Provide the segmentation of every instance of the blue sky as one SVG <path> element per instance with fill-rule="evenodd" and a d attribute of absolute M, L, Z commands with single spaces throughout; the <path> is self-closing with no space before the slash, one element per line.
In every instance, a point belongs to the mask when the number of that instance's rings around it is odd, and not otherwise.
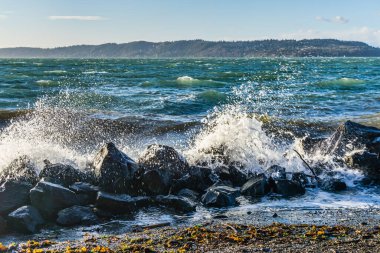
<path fill-rule="evenodd" d="M 98 44 L 110 42 L 122 43 L 139 40 L 154 41 L 162 41 L 186 39 L 224 40 L 251 40 L 273 38 L 279 39 L 334 38 L 346 40 L 358 40 L 380 47 L 380 0 L 260 0 L 102 0 L 0 0 L 0 47 L 28 46 L 43 47 L 51 47 L 78 44 Z"/>

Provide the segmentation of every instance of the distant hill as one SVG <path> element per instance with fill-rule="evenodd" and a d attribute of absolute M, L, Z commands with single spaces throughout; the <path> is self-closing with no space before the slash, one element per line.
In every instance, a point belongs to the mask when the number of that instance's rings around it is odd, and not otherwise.
<path fill-rule="evenodd" d="M 380 57 L 380 48 L 376 48 L 368 45 L 366 43 L 353 41 L 343 41 L 331 39 L 314 39 L 310 40 L 271 40 L 249 41 L 211 41 L 197 40 L 165 42 L 160 42 L 156 43 L 141 41 L 119 44 L 112 43 L 99 45 L 82 45 L 63 47 L 48 49 L 21 47 L 0 49 L 0 57 L 3 58 L 187 58 L 210 57 L 309 57 L 313 56 L 330 57 Z"/>

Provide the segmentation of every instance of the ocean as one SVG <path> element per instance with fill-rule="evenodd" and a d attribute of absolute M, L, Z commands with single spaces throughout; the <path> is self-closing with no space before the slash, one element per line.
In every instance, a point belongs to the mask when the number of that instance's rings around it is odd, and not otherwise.
<path fill-rule="evenodd" d="M 137 159 L 146 146 L 153 143 L 171 145 L 182 153 L 191 164 L 200 161 L 207 163 L 211 158 L 208 149 L 223 146 L 231 160 L 243 165 L 246 171 L 260 172 L 275 164 L 283 166 L 290 171 L 308 171 L 293 149 L 298 150 L 310 164 L 333 159 L 319 155 L 309 156 L 301 151 L 300 141 L 307 136 L 317 137 L 330 135 L 339 124 L 347 120 L 380 127 L 380 58 L 257 58 L 253 59 L 14 59 L 0 59 L 0 170 L 20 155 L 27 155 L 42 169 L 44 158 L 54 162 L 68 163 L 80 169 L 87 167 L 103 143 L 111 141 L 132 158 Z M 302 210 L 330 208 L 380 208 L 380 193 L 377 187 L 363 187 L 354 183 L 363 176 L 357 171 L 351 170 L 340 164 L 333 164 L 334 170 L 340 173 L 350 188 L 344 193 L 329 193 L 309 188 L 304 196 L 290 199 L 266 197 L 254 203 L 247 202 L 239 207 L 232 208 L 227 212 L 239 212 L 254 209 L 298 209 Z M 208 216 L 204 212 L 194 214 L 191 219 L 197 220 Z M 162 214 L 161 219 L 173 219 L 171 215 Z"/>

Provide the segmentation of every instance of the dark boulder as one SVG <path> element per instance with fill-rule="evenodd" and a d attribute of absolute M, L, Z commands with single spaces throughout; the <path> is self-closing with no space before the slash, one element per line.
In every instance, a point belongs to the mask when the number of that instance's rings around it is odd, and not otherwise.
<path fill-rule="evenodd" d="M 0 215 L 0 235 L 6 233 L 7 231 L 7 224 L 6 220 L 2 217 Z"/>
<path fill-rule="evenodd" d="M 80 224 L 83 225 L 90 225 L 95 224 L 99 222 L 98 218 L 91 207 L 81 206 L 71 206 L 73 207 L 66 208 L 58 212 L 58 217 L 56 221 L 59 225 L 66 226 L 71 226 Z"/>
<path fill-rule="evenodd" d="M 261 174 L 251 178 L 241 187 L 241 191 L 242 195 L 250 196 L 254 197 L 258 197 L 266 195 L 270 190 L 269 184 L 267 178 L 264 174 Z"/>
<path fill-rule="evenodd" d="M 366 151 L 360 151 L 354 153 L 350 155 L 345 158 L 345 162 L 351 167 L 355 169 L 357 169 L 363 172 L 365 176 L 366 176 L 370 179 L 376 181 L 380 181 L 380 158 L 378 154 L 371 153 Z"/>
<path fill-rule="evenodd" d="M 332 136 L 326 140 L 321 142 L 319 146 L 320 150 L 325 154 L 332 154 L 337 156 L 342 157 L 349 152 L 360 149 L 366 149 L 370 152 L 378 154 L 380 153 L 380 129 L 359 124 L 351 121 L 348 121 L 343 124 L 339 126 Z"/>
<path fill-rule="evenodd" d="M 46 160 L 45 161 L 45 166 L 41 172 L 39 176 L 41 178 L 45 178 L 47 182 L 48 181 L 54 183 L 67 187 L 72 184 L 76 182 L 80 182 L 87 181 L 87 175 L 83 172 L 69 165 L 59 163 L 53 164 Z"/>
<path fill-rule="evenodd" d="M 196 207 L 196 204 L 188 198 L 180 196 L 170 195 L 164 196 L 160 195 L 155 197 L 155 202 L 160 205 L 164 205 L 162 206 L 168 207 L 176 211 L 183 212 L 190 212 L 195 211 Z"/>
<path fill-rule="evenodd" d="M 28 156 L 20 156 L 20 157 L 14 160 L 5 168 L 1 171 L 0 172 L 0 183 L 4 183 L 6 181 L 12 181 L 27 182 L 33 185 L 37 183 L 39 180 L 37 172 L 37 168 L 35 164 L 32 162 Z"/>
<path fill-rule="evenodd" d="M 278 179 L 274 181 L 274 192 L 280 194 L 285 197 L 295 196 L 297 195 L 301 195 L 305 194 L 305 188 L 297 182 L 285 179 Z"/>
<path fill-rule="evenodd" d="M 236 199 L 240 194 L 239 190 L 226 186 L 211 186 L 202 197 L 202 202 L 205 206 L 216 207 L 222 207 L 233 206 L 237 204 Z"/>
<path fill-rule="evenodd" d="M 195 202 L 197 201 L 199 197 L 199 193 L 190 189 L 186 188 L 182 189 L 177 193 L 178 196 L 185 197 Z"/>
<path fill-rule="evenodd" d="M 271 165 L 266 171 L 266 175 L 267 173 L 268 177 L 275 179 L 286 179 L 286 169 L 284 167 L 277 165 Z"/>
<path fill-rule="evenodd" d="M 62 209 L 76 205 L 80 205 L 87 202 L 86 199 L 67 188 L 63 186 L 49 182 L 44 181 L 40 181 L 34 188 L 30 190 L 30 197 L 32 205 L 38 209 L 45 217 L 55 219 L 56 214 Z"/>
<path fill-rule="evenodd" d="M 232 182 L 233 186 L 238 187 L 242 186 L 247 180 L 247 175 L 238 168 L 238 167 L 232 165 L 230 166 L 220 166 L 216 168 L 215 169 L 215 173 L 219 178 L 222 181 L 228 181 Z"/>
<path fill-rule="evenodd" d="M 69 186 L 69 189 L 75 192 L 76 194 L 86 196 L 84 197 L 88 199 L 88 203 L 95 203 L 97 196 L 98 190 L 99 192 L 99 187 L 97 186 L 92 185 L 88 183 L 82 182 L 77 182 Z"/>
<path fill-rule="evenodd" d="M 218 177 L 213 171 L 213 170 L 207 167 L 191 166 L 188 173 L 181 177 L 181 178 L 174 180 L 171 189 L 171 193 L 175 193 L 182 189 L 187 188 L 197 192 L 203 192 L 212 185 L 216 182 L 218 181 Z"/>
<path fill-rule="evenodd" d="M 133 212 L 139 208 L 146 207 L 153 203 L 152 198 L 143 196 L 137 197 L 133 197 L 129 195 L 125 194 L 112 194 L 104 192 L 98 192 L 96 203 L 97 208 L 119 214 Z"/>
<path fill-rule="evenodd" d="M 327 139 L 323 137 L 305 137 L 301 142 L 302 147 L 304 152 L 309 153 L 314 153 L 318 150 L 320 143 L 321 143 Z"/>
<path fill-rule="evenodd" d="M 1 185 L 0 188 L 0 214 L 2 215 L 7 214 L 12 211 L 20 207 L 29 203 L 29 192 L 31 188 L 32 190 L 32 184 L 25 182 L 7 181 Z"/>
<path fill-rule="evenodd" d="M 142 186 L 146 193 L 153 195 L 167 194 L 173 182 L 173 180 L 178 179 L 184 175 L 189 172 L 189 166 L 184 157 L 178 153 L 174 148 L 163 145 L 158 145 L 154 144 L 149 146 L 144 152 L 139 159 L 139 163 L 145 173 L 141 176 Z"/>
<path fill-rule="evenodd" d="M 320 179 L 318 183 L 318 184 L 320 188 L 321 189 L 325 191 L 335 192 L 342 191 L 347 189 L 347 186 L 345 182 L 340 179 L 334 178 L 328 178 L 324 179 Z"/>
<path fill-rule="evenodd" d="M 100 187 L 105 191 L 115 193 L 131 193 L 136 191 L 134 179 L 135 179 L 135 174 L 138 170 L 138 165 L 129 157 L 124 153 L 117 149 L 114 143 L 107 143 L 98 153 L 95 157 L 93 163 L 96 178 Z"/>
<path fill-rule="evenodd" d="M 291 176 L 291 180 L 298 183 L 299 184 L 303 187 L 310 186 L 311 184 L 310 179 L 309 181 L 309 176 L 302 172 L 293 172 Z"/>
<path fill-rule="evenodd" d="M 44 224 L 44 220 L 39 212 L 35 207 L 29 205 L 21 207 L 9 214 L 7 218 L 9 227 L 19 232 L 24 233 L 33 233 L 37 232 L 40 226 Z"/>

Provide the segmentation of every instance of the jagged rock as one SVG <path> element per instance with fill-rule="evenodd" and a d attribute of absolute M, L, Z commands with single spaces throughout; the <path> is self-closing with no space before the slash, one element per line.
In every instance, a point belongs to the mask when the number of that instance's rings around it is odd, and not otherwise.
<path fill-rule="evenodd" d="M 267 178 L 263 173 L 259 175 L 251 178 L 241 187 L 241 191 L 242 195 L 245 195 L 254 197 L 263 196 L 267 194 L 270 190 Z"/>
<path fill-rule="evenodd" d="M 317 151 L 318 147 L 319 144 L 326 140 L 326 138 L 322 137 L 317 137 L 315 138 L 311 137 L 307 137 L 302 140 L 301 144 L 304 151 L 305 152 L 311 154 L 309 153 L 313 153 Z"/>
<path fill-rule="evenodd" d="M 33 162 L 32 162 L 28 156 L 20 156 L 20 157 L 14 160 L 5 168 L 1 171 L 0 172 L 0 183 L 4 183 L 6 181 L 12 181 L 27 182 L 33 185 L 37 183 L 39 180 L 37 172 L 37 168 Z"/>
<path fill-rule="evenodd" d="M 98 218 L 91 207 L 81 206 L 71 206 L 73 207 L 66 208 L 58 212 L 58 217 L 56 221 L 59 225 L 66 226 L 71 226 L 80 224 L 83 225 L 90 225 L 98 223 Z"/>
<path fill-rule="evenodd" d="M 0 215 L 0 234 L 3 234 L 7 232 L 7 224 L 6 220 L 2 217 Z"/>
<path fill-rule="evenodd" d="M 188 198 L 180 196 L 170 195 L 164 196 L 160 195 L 155 197 L 155 201 L 160 205 L 164 205 L 165 206 L 173 209 L 180 212 L 190 212 L 195 211 L 196 207 L 196 204 Z"/>
<path fill-rule="evenodd" d="M 8 218 L 8 223 L 9 227 L 19 232 L 24 233 L 34 233 L 38 231 L 39 227 L 43 224 L 44 224 L 44 220 L 39 212 L 35 207 L 28 205 L 19 208 L 8 215 L 7 220 Z"/>
<path fill-rule="evenodd" d="M 299 184 L 303 187 L 310 186 L 310 181 L 308 177 L 305 173 L 301 172 L 294 172 L 293 174 L 292 172 L 291 180 L 298 183 Z"/>
<path fill-rule="evenodd" d="M 95 172 L 96 177 L 100 187 L 105 191 L 115 193 L 130 193 L 136 190 L 134 186 L 134 180 L 135 174 L 138 170 L 138 165 L 132 159 L 122 152 L 112 143 L 107 143 L 97 154 L 94 159 L 93 165 Z"/>
<path fill-rule="evenodd" d="M 112 194 L 100 191 L 97 196 L 96 205 L 97 207 L 103 210 L 110 211 L 114 213 L 129 213 L 139 208 L 148 206 L 152 204 L 153 202 L 151 198 L 142 196 L 138 197 L 132 197 L 126 194 Z"/>
<path fill-rule="evenodd" d="M 189 166 L 184 157 L 171 147 L 160 145 L 153 144 L 149 146 L 144 152 L 139 159 L 139 163 L 143 169 L 144 172 L 141 178 L 142 184 L 143 189 L 149 194 L 154 195 L 167 194 L 172 184 L 174 179 L 178 179 L 184 175 L 189 172 Z"/>
<path fill-rule="evenodd" d="M 275 185 L 274 186 L 274 192 L 282 195 L 286 197 L 294 196 L 299 195 L 303 195 L 305 192 L 305 188 L 303 187 L 298 183 L 290 180 L 284 179 L 278 179 L 274 181 Z"/>
<path fill-rule="evenodd" d="M 0 214 L 4 215 L 24 205 L 28 204 L 29 200 L 29 192 L 31 188 L 32 190 L 32 186 L 30 183 L 26 182 L 7 181 L 1 185 L 0 188 Z"/>
<path fill-rule="evenodd" d="M 325 179 L 320 179 L 320 181 L 318 183 L 321 190 L 333 192 L 342 191 L 347 189 L 347 186 L 345 182 L 339 179 L 333 178 L 329 178 Z"/>
<path fill-rule="evenodd" d="M 247 180 L 247 175 L 244 173 L 238 168 L 232 165 L 230 166 L 222 166 L 215 168 L 215 172 L 218 176 L 221 181 L 231 181 L 234 187 L 235 186 L 239 187 L 242 186 Z"/>
<path fill-rule="evenodd" d="M 380 129 L 373 127 L 366 126 L 350 121 L 348 121 L 341 125 L 340 125 L 332 136 L 326 140 L 321 142 L 319 146 L 321 151 L 325 154 L 333 154 L 342 157 L 349 152 L 360 149 L 364 148 L 371 152 L 378 154 L 380 153 Z"/>
<path fill-rule="evenodd" d="M 222 207 L 233 206 L 237 204 L 236 199 L 240 194 L 239 190 L 226 186 L 211 186 L 202 197 L 202 203 L 207 206 L 218 207 Z"/>
<path fill-rule="evenodd" d="M 97 186 L 92 185 L 88 183 L 82 182 L 77 182 L 69 186 L 69 189 L 75 192 L 76 194 L 86 196 L 87 200 L 88 198 L 88 203 L 95 203 L 97 196 L 98 190 L 99 192 L 99 187 Z"/>
<path fill-rule="evenodd" d="M 69 165 L 59 163 L 53 164 L 46 160 L 45 161 L 45 166 L 41 172 L 39 176 L 41 178 L 45 178 L 47 182 L 48 181 L 54 183 L 67 187 L 72 184 L 76 182 L 80 182 L 87 181 L 87 177 L 85 173 Z"/>
<path fill-rule="evenodd" d="M 40 181 L 34 188 L 30 190 L 30 197 L 32 205 L 38 209 L 41 213 L 48 218 L 55 218 L 56 214 L 62 209 L 76 205 L 80 205 L 85 203 L 88 201 L 82 196 L 78 195 L 74 192 L 63 186 L 49 182 L 44 181 Z"/>
<path fill-rule="evenodd" d="M 363 172 L 369 179 L 377 181 L 380 181 L 380 158 L 378 154 L 371 153 L 366 151 L 361 151 L 353 153 L 345 158 L 345 162 L 351 167 L 359 170 Z"/>
<path fill-rule="evenodd" d="M 185 197 L 195 202 L 197 201 L 199 197 L 199 193 L 190 189 L 186 188 L 182 189 L 177 193 L 178 196 Z"/>
<path fill-rule="evenodd" d="M 171 188 L 171 191 L 175 193 L 182 189 L 187 188 L 197 192 L 203 192 L 217 181 L 218 179 L 217 175 L 213 173 L 213 170 L 207 167 L 191 166 L 189 169 L 189 173 L 185 174 L 185 175 L 178 179 L 173 181 L 173 184 Z"/>

